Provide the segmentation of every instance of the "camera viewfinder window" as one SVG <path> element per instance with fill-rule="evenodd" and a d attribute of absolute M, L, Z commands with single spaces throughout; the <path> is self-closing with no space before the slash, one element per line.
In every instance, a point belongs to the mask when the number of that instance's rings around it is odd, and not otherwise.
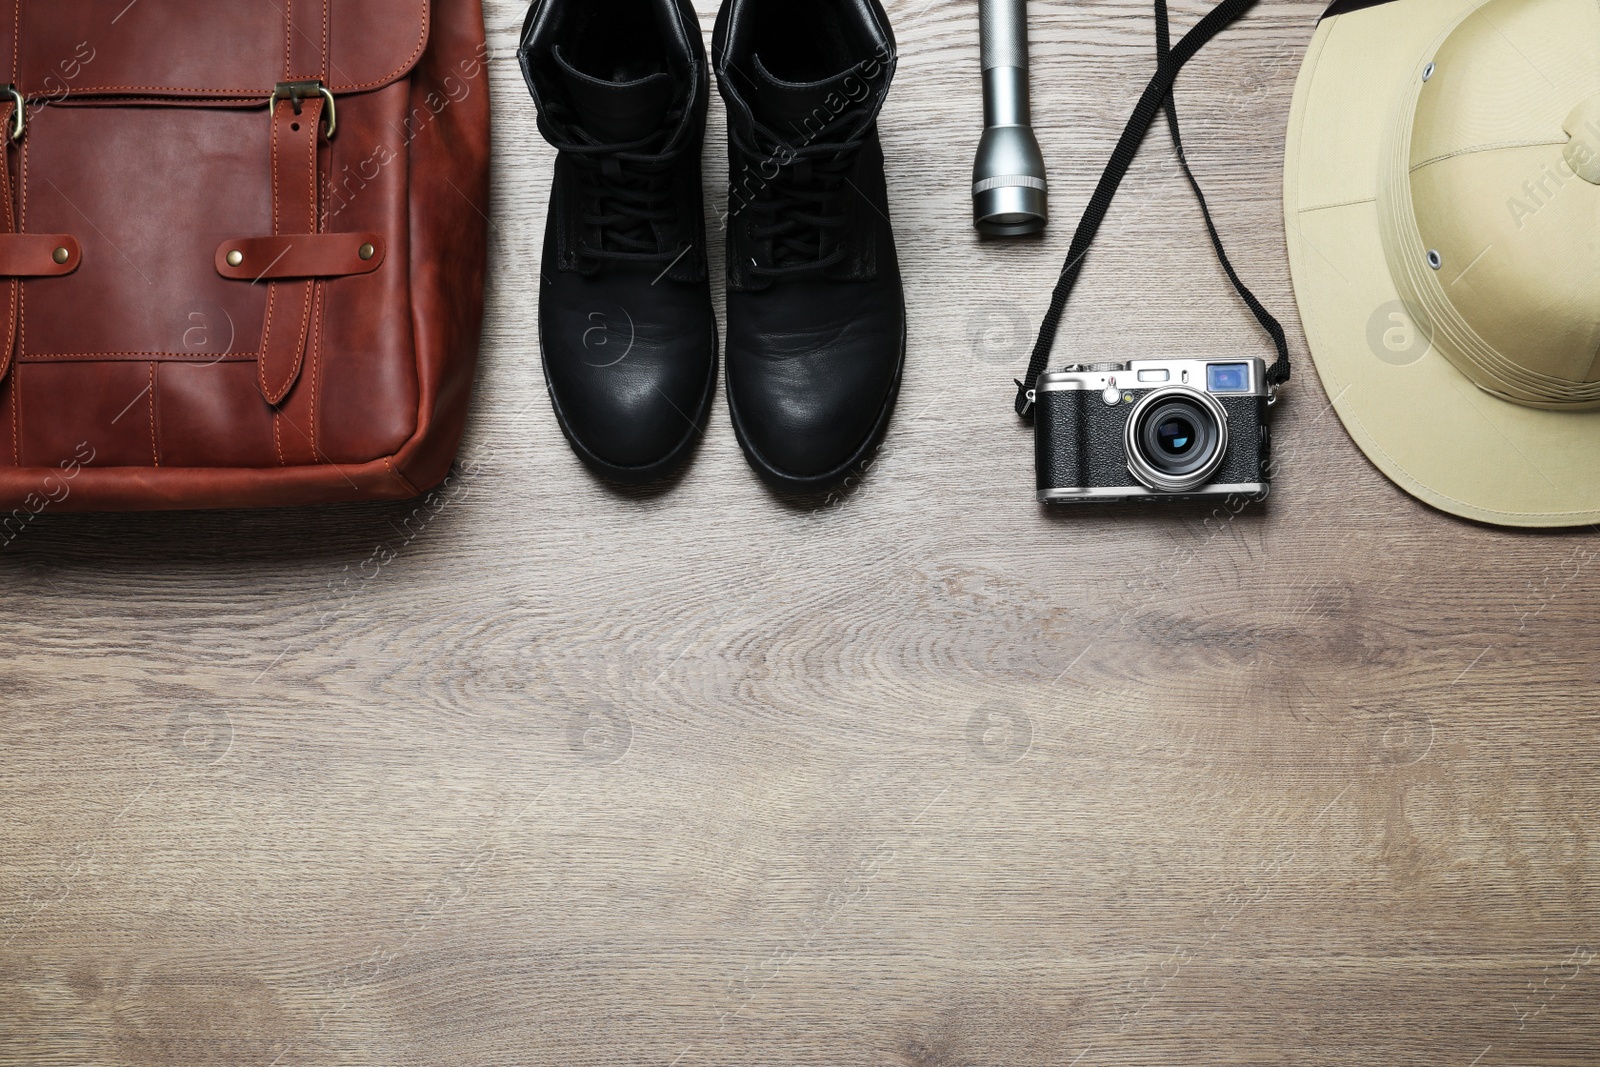
<path fill-rule="evenodd" d="M 1244 393 L 1250 390 L 1249 364 L 1244 363 L 1234 364 L 1211 364 L 1207 366 L 1208 391 L 1215 393 Z"/>

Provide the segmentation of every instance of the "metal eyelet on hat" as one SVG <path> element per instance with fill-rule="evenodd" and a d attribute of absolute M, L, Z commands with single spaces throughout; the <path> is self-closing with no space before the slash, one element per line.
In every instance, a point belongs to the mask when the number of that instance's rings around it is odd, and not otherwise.
<path fill-rule="evenodd" d="M 1436 250 L 1429 250 L 1426 257 L 1429 266 L 1436 271 L 1440 270 L 1442 266 L 1442 255 Z"/>
<path fill-rule="evenodd" d="M 1422 81 L 1426 82 L 1432 77 L 1436 70 L 1436 66 L 1434 62 L 1429 62 L 1422 72 Z"/>

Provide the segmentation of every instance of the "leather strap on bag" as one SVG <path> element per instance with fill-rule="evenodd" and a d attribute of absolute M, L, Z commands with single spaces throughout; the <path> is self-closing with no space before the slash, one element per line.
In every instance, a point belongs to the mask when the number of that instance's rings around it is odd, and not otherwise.
<path fill-rule="evenodd" d="M 30 234 L 18 233 L 11 163 L 12 135 L 19 117 L 17 101 L 6 87 L 4 100 L 0 104 L 0 165 L 0 382 L 6 378 L 14 361 L 20 322 L 23 278 L 63 276 L 75 272 L 82 261 L 82 248 L 77 238 L 68 234 Z"/>
<path fill-rule="evenodd" d="M 0 136 L 7 138 L 0 146 L 0 201 L 4 205 L 0 210 L 0 242 L 16 233 L 16 224 L 10 158 L 12 148 L 8 134 L 15 117 L 16 103 L 8 98 L 0 108 L 0 130 L 8 131 Z M 10 371 L 16 348 L 18 322 L 20 315 L 21 285 L 20 278 L 12 275 L 0 287 L 0 381 L 4 380 Z"/>
<path fill-rule="evenodd" d="M 82 260 L 82 248 L 77 238 L 68 234 L 47 234 L 13 233 L 8 228 L 0 231 L 0 277 L 14 280 L 32 277 L 59 277 L 75 272 Z M 0 180 L 6 179 L 9 168 L 0 162 Z M 10 214 L 9 205 L 5 214 Z"/>
<path fill-rule="evenodd" d="M 329 0 L 283 0 L 287 28 L 285 66 L 286 81 L 319 80 L 326 82 L 328 75 L 326 65 L 329 48 Z"/>
<path fill-rule="evenodd" d="M 5 201 L 0 216 L 0 234 L 9 235 L 17 232 L 10 160 L 12 145 L 9 135 L 18 117 L 16 100 L 7 92 L 0 114 L 0 136 L 7 139 L 0 141 L 0 200 Z M 0 383 L 5 381 L 14 359 L 21 308 L 21 283 L 18 277 L 13 276 L 0 285 Z M 0 0 L 0 25 L 14 27 L 12 34 L 0 33 L 0 77 L 5 77 L 13 87 L 19 80 L 20 42 L 15 31 L 20 22 L 20 0 Z"/>
<path fill-rule="evenodd" d="M 273 109 L 271 145 L 274 235 L 308 235 L 318 232 L 318 152 L 323 101 L 319 98 L 300 102 L 298 114 L 293 100 L 280 100 Z M 293 386 L 304 362 L 317 284 L 316 280 L 270 282 L 258 374 L 261 391 L 268 404 L 279 405 Z"/>
<path fill-rule="evenodd" d="M 379 268 L 385 259 L 386 247 L 381 235 L 374 233 L 324 233 L 307 235 L 249 238 L 226 241 L 215 252 L 215 267 L 219 274 L 228 279 L 255 282 L 265 280 L 327 278 L 371 273 Z"/>
<path fill-rule="evenodd" d="M 0 75 L 11 80 L 0 88 L 0 383 L 5 380 L 15 359 L 22 309 L 22 279 L 65 276 L 77 270 L 82 260 L 82 247 L 77 238 L 69 234 L 20 234 L 20 221 L 17 217 L 17 191 L 14 187 L 11 155 L 25 133 L 28 116 L 27 102 L 16 89 L 19 62 L 18 43 L 14 32 L 0 35 Z M 16 27 L 19 0 L 0 0 L 0 26 Z"/>
<path fill-rule="evenodd" d="M 1086 257 L 1109 208 L 1142 143 L 1164 104 L 1168 107 L 1169 126 L 1187 178 L 1199 198 L 1215 250 L 1230 280 L 1276 346 L 1279 359 L 1268 371 L 1268 381 L 1276 386 L 1289 380 L 1291 367 L 1283 328 L 1244 285 L 1229 262 L 1198 185 L 1183 154 L 1176 116 L 1170 98 L 1176 80 L 1184 65 L 1215 36 L 1249 11 L 1257 0 L 1226 0 L 1210 12 L 1173 47 L 1169 49 L 1166 0 L 1155 0 L 1158 40 L 1158 68 L 1142 95 L 1089 202 L 1074 237 L 1036 343 L 1025 378 L 1017 383 L 1016 412 L 1023 418 L 1032 417 L 1034 390 L 1050 359 L 1063 314 Z"/>
<path fill-rule="evenodd" d="M 320 233 L 318 149 L 324 122 L 333 120 L 325 113 L 319 85 L 325 84 L 328 35 L 328 0 L 284 0 L 286 30 L 285 61 L 286 84 L 298 87 L 275 94 L 271 111 L 271 153 L 274 236 L 302 236 Z M 269 404 L 280 405 L 296 382 L 305 363 L 308 346 L 316 335 L 311 322 L 321 282 L 312 280 L 270 282 L 258 373 L 260 391 Z M 319 91 L 304 93 L 304 83 L 317 83 Z"/>

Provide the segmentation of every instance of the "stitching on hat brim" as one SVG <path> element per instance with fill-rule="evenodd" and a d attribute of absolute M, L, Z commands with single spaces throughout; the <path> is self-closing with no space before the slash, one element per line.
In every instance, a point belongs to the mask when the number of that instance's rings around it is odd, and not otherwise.
<path fill-rule="evenodd" d="M 1460 156 L 1531 147 L 1552 147 L 1568 144 L 1566 140 L 1540 139 L 1514 142 L 1509 142 L 1467 147 L 1437 156 L 1411 166 L 1408 173 L 1413 173 L 1428 166 Z"/>
<path fill-rule="evenodd" d="M 1320 211 L 1352 206 L 1369 203 L 1376 203 L 1376 197 L 1374 196 L 1306 207 L 1297 208 L 1295 214 L 1300 215 Z"/>

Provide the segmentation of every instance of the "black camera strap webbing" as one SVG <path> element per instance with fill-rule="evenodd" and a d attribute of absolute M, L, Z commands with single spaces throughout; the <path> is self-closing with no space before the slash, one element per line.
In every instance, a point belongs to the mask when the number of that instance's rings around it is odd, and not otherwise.
<path fill-rule="evenodd" d="M 1231 283 L 1263 329 L 1271 337 L 1277 352 L 1277 360 L 1268 372 L 1268 381 L 1274 385 L 1281 385 L 1290 379 L 1291 367 L 1287 341 L 1284 329 L 1239 277 L 1227 254 L 1213 219 L 1204 193 L 1188 162 L 1181 137 L 1175 101 L 1169 90 L 1165 105 L 1170 134 L 1180 166 L 1196 198 L 1217 257 Z M 1164 65 L 1171 62 L 1170 36 L 1166 0 L 1156 0 L 1158 51 L 1158 64 Z M 1171 74 L 1175 80 L 1178 73 L 1175 69 Z"/>
<path fill-rule="evenodd" d="M 1197 197 L 1218 259 L 1237 291 L 1275 344 L 1279 358 L 1268 372 L 1268 381 L 1275 386 L 1290 380 L 1290 361 L 1284 329 L 1242 282 L 1229 261 L 1204 196 L 1184 154 L 1176 112 L 1170 95 L 1180 70 L 1206 43 L 1252 8 L 1257 0 L 1226 0 L 1208 14 L 1180 40 L 1175 48 L 1171 47 L 1165 0 L 1155 0 L 1158 44 L 1158 67 L 1137 105 L 1090 200 L 1074 237 L 1031 357 L 1026 379 L 1017 383 L 1016 413 L 1025 418 L 1031 416 L 1034 403 L 1030 396 L 1049 361 L 1064 311 L 1089 249 L 1122 182 L 1158 113 L 1166 105 L 1169 127 L 1181 166 Z"/>

